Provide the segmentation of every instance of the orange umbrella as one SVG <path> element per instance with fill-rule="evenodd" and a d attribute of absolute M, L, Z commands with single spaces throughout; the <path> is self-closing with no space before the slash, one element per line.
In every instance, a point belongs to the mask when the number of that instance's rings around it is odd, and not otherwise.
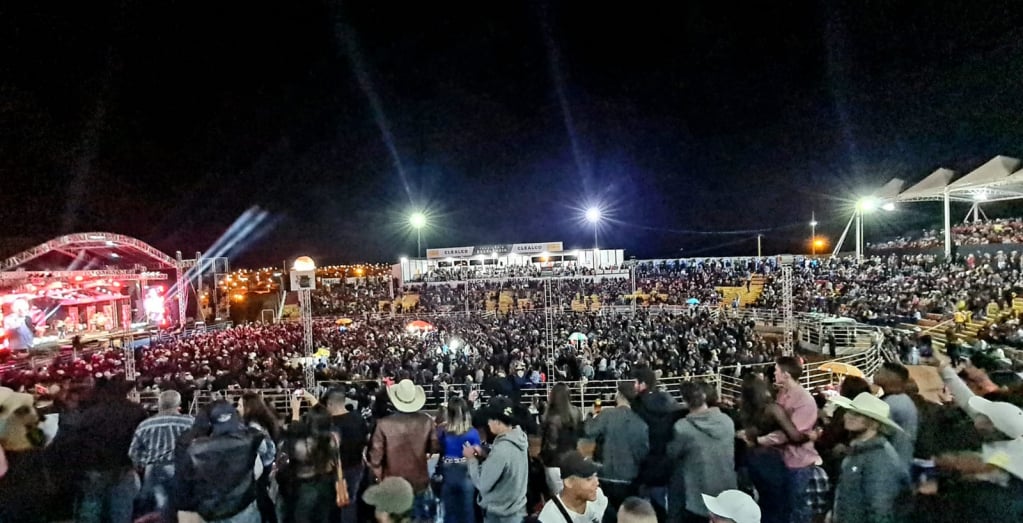
<path fill-rule="evenodd" d="M 354 322 L 352 321 L 354 320 L 347 318 L 341 318 L 337 320 L 336 319 L 336 324 L 339 325 L 348 325 Z"/>
<path fill-rule="evenodd" d="M 849 364 L 838 362 L 828 362 L 823 364 L 818 368 L 819 370 L 846 376 L 853 376 L 865 378 L 863 372 L 855 366 Z"/>
<path fill-rule="evenodd" d="M 412 330 L 431 330 L 435 327 L 433 325 L 425 321 L 420 320 L 416 320 L 411 322 L 407 325 L 407 329 Z"/>

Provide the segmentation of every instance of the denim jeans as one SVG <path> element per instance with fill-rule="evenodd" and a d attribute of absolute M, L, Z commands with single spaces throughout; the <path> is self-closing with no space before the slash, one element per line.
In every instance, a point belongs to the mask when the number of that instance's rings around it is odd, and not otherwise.
<path fill-rule="evenodd" d="M 444 479 L 441 491 L 441 499 L 443 504 L 444 522 L 469 523 L 475 520 L 474 507 L 475 489 L 469 477 L 467 464 L 462 463 L 443 464 L 443 473 Z"/>
<path fill-rule="evenodd" d="M 155 464 L 146 466 L 139 495 L 140 504 L 143 510 L 149 512 L 159 512 L 163 522 L 176 522 L 176 510 L 172 505 L 172 492 L 175 468 L 174 464 Z"/>
<path fill-rule="evenodd" d="M 503 516 L 495 514 L 485 514 L 484 519 L 484 523 L 522 523 L 522 522 L 526 516 L 525 511 L 521 514 L 507 516 Z"/>
<path fill-rule="evenodd" d="M 108 471 L 86 471 L 79 484 L 79 494 L 75 509 L 75 522 L 80 523 L 131 523 L 133 519 L 133 504 L 140 487 L 138 475 L 131 469 Z"/>
<path fill-rule="evenodd" d="M 414 522 L 434 522 L 436 515 L 436 500 L 431 489 L 428 487 L 423 491 L 415 494 L 412 513 Z"/>
<path fill-rule="evenodd" d="M 757 448 L 749 450 L 746 456 L 746 465 L 749 477 L 758 492 L 758 503 L 762 512 L 762 523 L 788 523 L 790 514 L 789 471 L 785 465 L 780 452 L 772 448 Z"/>
<path fill-rule="evenodd" d="M 808 498 L 807 491 L 811 480 L 814 474 L 815 466 L 811 466 L 795 469 L 789 469 L 789 477 L 790 523 L 811 523 L 813 512 Z"/>

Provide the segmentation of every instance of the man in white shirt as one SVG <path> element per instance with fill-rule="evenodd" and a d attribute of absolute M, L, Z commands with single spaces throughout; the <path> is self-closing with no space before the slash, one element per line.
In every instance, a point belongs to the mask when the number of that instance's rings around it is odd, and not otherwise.
<path fill-rule="evenodd" d="M 599 487 L 598 474 L 601 466 L 583 457 L 578 451 L 573 450 L 562 455 L 559 461 L 564 488 L 561 494 L 548 501 L 539 515 L 540 523 L 601 523 L 608 505 L 608 500 Z"/>

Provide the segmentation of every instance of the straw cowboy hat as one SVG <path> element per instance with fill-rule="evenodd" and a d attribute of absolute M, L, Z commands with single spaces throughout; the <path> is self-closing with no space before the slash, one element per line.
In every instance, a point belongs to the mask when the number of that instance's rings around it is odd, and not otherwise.
<path fill-rule="evenodd" d="M 426 397 L 423 387 L 415 385 L 411 380 L 403 379 L 398 383 L 387 388 L 388 395 L 392 403 L 398 411 L 408 413 L 413 413 L 418 411 L 425 405 Z"/>
<path fill-rule="evenodd" d="M 881 399 L 868 392 L 862 392 L 853 400 L 840 396 L 835 397 L 828 399 L 834 404 L 847 410 L 879 422 L 888 427 L 901 431 L 901 427 L 890 418 L 890 408 L 888 404 Z"/>

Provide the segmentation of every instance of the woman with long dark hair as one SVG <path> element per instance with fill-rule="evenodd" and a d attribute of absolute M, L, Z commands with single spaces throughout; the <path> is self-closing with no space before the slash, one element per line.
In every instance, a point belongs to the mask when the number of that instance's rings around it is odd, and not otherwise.
<path fill-rule="evenodd" d="M 745 440 L 749 446 L 744 455 L 749 476 L 759 495 L 763 523 L 787 523 L 786 518 L 789 511 L 787 506 L 789 474 L 782 457 L 780 447 L 761 447 L 750 444 L 760 435 L 764 435 L 779 430 L 783 430 L 791 443 L 799 443 L 807 441 L 808 435 L 798 432 L 786 413 L 775 401 L 768 383 L 761 374 L 751 374 L 744 378 L 741 393 L 740 418 L 742 429 L 736 436 Z"/>
<path fill-rule="evenodd" d="M 454 397 L 449 400 L 443 416 L 444 423 L 438 428 L 438 436 L 441 447 L 440 466 L 443 479 L 440 496 L 444 509 L 444 522 L 468 523 L 475 520 L 474 503 L 475 489 L 469 477 L 467 461 L 463 454 L 463 446 L 481 445 L 480 435 L 472 425 L 472 415 L 467 402 L 459 397 Z"/>
<path fill-rule="evenodd" d="M 247 427 L 259 431 L 263 436 L 264 443 L 260 448 L 260 458 L 264 467 L 263 473 L 257 481 L 257 501 L 264 523 L 276 523 L 277 519 L 273 501 L 269 494 L 270 475 L 277 451 L 276 442 L 279 436 L 279 422 L 275 414 L 258 393 L 249 392 L 242 395 L 238 402 L 238 409 L 243 421 Z"/>
<path fill-rule="evenodd" d="M 289 425 L 284 436 L 278 458 L 278 479 L 284 504 L 283 523 L 328 523 L 335 506 L 335 471 L 338 449 L 330 429 L 330 416 L 321 406 L 314 406 L 300 420 Z"/>
<path fill-rule="evenodd" d="M 541 457 L 547 470 L 548 483 L 554 496 L 562 491 L 562 484 L 560 473 L 559 457 L 566 452 L 576 449 L 581 427 L 582 415 L 578 408 L 572 405 L 569 387 L 563 383 L 557 383 L 551 390 L 550 399 L 543 417 L 541 425 L 541 432 L 542 444 Z"/>

